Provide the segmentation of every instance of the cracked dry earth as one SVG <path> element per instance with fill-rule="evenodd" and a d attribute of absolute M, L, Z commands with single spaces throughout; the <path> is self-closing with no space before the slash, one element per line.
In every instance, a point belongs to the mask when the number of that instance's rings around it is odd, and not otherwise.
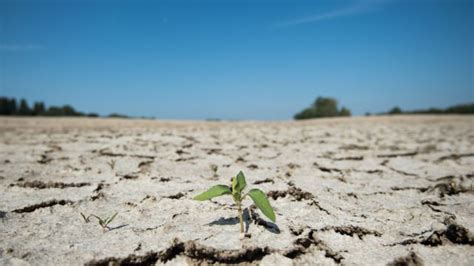
<path fill-rule="evenodd" d="M 62 118 L 0 118 L 0 265 L 34 264 L 39 265 L 187 264 L 232 263 L 274 265 L 354 264 L 361 265 L 474 265 L 474 196 L 473 192 L 474 164 L 474 116 L 396 116 L 291 122 L 175 122 L 110 119 Z M 205 202 L 192 201 L 192 197 L 212 185 L 228 182 L 241 169 L 246 175 L 248 184 L 266 191 L 277 214 L 277 224 L 271 223 L 247 200 L 244 216 L 249 237 L 240 238 L 236 209 L 228 196 Z M 97 223 L 85 223 L 80 212 L 105 216 L 119 212 L 105 234 Z"/>

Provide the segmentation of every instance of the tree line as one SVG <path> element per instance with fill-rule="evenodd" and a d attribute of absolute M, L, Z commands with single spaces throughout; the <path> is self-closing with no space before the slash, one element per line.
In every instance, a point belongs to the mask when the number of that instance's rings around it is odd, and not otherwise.
<path fill-rule="evenodd" d="M 308 119 L 328 117 L 338 117 L 351 116 L 351 112 L 348 108 L 343 107 L 339 109 L 337 100 L 333 98 L 329 97 L 317 97 L 311 106 L 303 110 L 295 115 L 293 119 L 299 120 L 304 119 Z M 432 108 L 407 111 L 402 110 L 400 107 L 396 106 L 389 110 L 390 111 L 374 114 L 377 115 L 386 115 L 409 114 L 474 114 L 474 103 L 470 103 L 466 104 L 462 104 L 451 106 L 445 109 L 439 108 Z M 366 113 L 366 117 L 372 115 L 371 113 Z"/>
<path fill-rule="evenodd" d="M 448 107 L 444 109 L 440 108 L 432 108 L 406 111 L 402 110 L 399 106 L 394 107 L 387 112 L 382 114 L 394 115 L 399 114 L 474 114 L 474 103 L 468 103 L 466 104 L 461 104 Z"/>
<path fill-rule="evenodd" d="M 18 103 L 15 98 L 0 97 L 0 115 L 30 116 L 66 116 L 89 117 L 99 117 L 98 113 L 86 113 L 74 110 L 76 109 L 70 105 L 56 106 L 51 106 L 47 107 L 42 101 L 37 101 L 33 103 L 31 107 L 25 99 L 21 99 Z M 109 115 L 109 117 L 114 117 L 127 118 L 127 116 L 115 113 Z"/>

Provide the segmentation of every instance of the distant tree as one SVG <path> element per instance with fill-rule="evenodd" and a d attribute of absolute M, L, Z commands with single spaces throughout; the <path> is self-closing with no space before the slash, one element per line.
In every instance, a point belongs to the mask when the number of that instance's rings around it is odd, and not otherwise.
<path fill-rule="evenodd" d="M 351 111 L 348 109 L 344 107 L 343 106 L 339 112 L 339 116 L 348 117 L 352 116 L 351 115 Z"/>
<path fill-rule="evenodd" d="M 35 102 L 33 106 L 32 114 L 37 116 L 42 115 L 45 111 L 45 106 L 43 102 Z"/>
<path fill-rule="evenodd" d="M 21 99 L 20 104 L 18 111 L 18 115 L 23 116 L 31 115 L 32 112 L 28 105 L 27 101 L 25 99 Z"/>
<path fill-rule="evenodd" d="M 293 117 L 297 120 L 304 119 L 316 118 L 317 116 L 316 112 L 314 108 L 308 108 L 306 109 L 305 109 L 299 113 L 298 113 Z"/>
<path fill-rule="evenodd" d="M 44 115 L 47 116 L 84 116 L 84 113 L 78 112 L 71 106 L 69 105 L 65 105 L 61 107 L 55 106 L 50 106 L 46 112 L 44 112 Z"/>
<path fill-rule="evenodd" d="M 369 112 L 366 112 L 365 115 L 366 116 L 370 116 L 373 115 Z"/>
<path fill-rule="evenodd" d="M 87 117 L 98 117 L 100 116 L 96 113 L 91 113 L 87 114 Z"/>
<path fill-rule="evenodd" d="M 17 113 L 18 111 L 18 107 L 16 99 L 13 98 L 9 100 L 8 109 L 9 113 L 7 114 L 12 115 L 13 115 Z"/>
<path fill-rule="evenodd" d="M 6 97 L 0 97 L 0 115 L 10 115 L 11 113 L 10 99 Z"/>
<path fill-rule="evenodd" d="M 338 104 L 336 100 L 332 98 L 318 97 L 313 104 L 313 108 L 315 109 L 316 115 L 318 117 L 331 117 L 338 116 L 338 108 L 337 106 Z"/>
<path fill-rule="evenodd" d="M 7 108 L 9 99 L 5 97 L 1 97 L 0 100 L 0 115 L 6 115 L 7 113 Z"/>
<path fill-rule="evenodd" d="M 62 116 L 63 114 L 62 108 L 57 106 L 50 106 L 44 113 L 45 116 Z"/>
<path fill-rule="evenodd" d="M 116 113 L 112 113 L 107 116 L 110 118 L 128 118 L 128 116 L 121 114 Z"/>
<path fill-rule="evenodd" d="M 457 105 L 447 108 L 445 112 L 447 113 L 456 114 L 474 114 L 474 103 L 470 103 L 472 104 L 463 104 Z"/>
<path fill-rule="evenodd" d="M 77 116 L 78 114 L 72 106 L 68 105 L 64 105 L 62 108 L 62 114 L 65 116 Z"/>
<path fill-rule="evenodd" d="M 440 114 L 446 111 L 443 110 L 438 108 L 430 108 L 427 110 L 422 110 L 421 114 L 422 113 L 436 114 Z"/>
<path fill-rule="evenodd" d="M 390 114 L 401 114 L 402 112 L 401 108 L 397 106 L 395 107 L 394 107 L 387 113 Z"/>
<path fill-rule="evenodd" d="M 341 110 L 338 110 L 338 105 L 337 100 L 327 97 L 318 97 L 310 107 L 305 109 L 299 113 L 294 116 L 295 119 L 303 119 L 318 118 L 327 117 L 346 116 L 350 116 L 351 114 L 350 110 L 346 108 L 342 108 Z"/>

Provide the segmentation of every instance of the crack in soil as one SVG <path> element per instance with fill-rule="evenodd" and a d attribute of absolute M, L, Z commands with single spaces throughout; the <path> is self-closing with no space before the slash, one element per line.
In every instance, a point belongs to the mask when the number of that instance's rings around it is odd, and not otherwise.
<path fill-rule="evenodd" d="M 12 212 L 18 213 L 22 213 L 33 212 L 38 209 L 43 208 L 50 207 L 56 205 L 61 205 L 72 204 L 75 202 L 68 200 L 60 200 L 52 199 L 54 200 L 47 201 L 32 205 L 22 208 L 13 210 Z"/>
<path fill-rule="evenodd" d="M 474 246 L 474 236 L 469 230 L 462 226 L 452 222 L 446 226 L 446 229 L 435 231 L 427 237 L 422 237 L 418 239 L 414 238 L 407 239 L 401 242 L 384 245 L 387 246 L 405 245 L 420 244 L 426 246 L 436 246 L 449 244 L 449 243 L 461 245 L 467 245 Z"/>
<path fill-rule="evenodd" d="M 404 157 L 410 157 L 415 156 L 419 153 L 416 151 L 412 152 L 403 153 L 391 154 L 385 154 L 377 155 L 378 158 L 387 158 Z"/>
<path fill-rule="evenodd" d="M 137 173 L 130 173 L 132 174 L 128 174 L 122 175 L 122 177 L 118 180 L 134 180 L 139 178 L 137 177 L 139 177 Z"/>
<path fill-rule="evenodd" d="M 267 196 L 272 198 L 272 199 L 276 200 L 281 197 L 283 198 L 287 196 L 288 195 L 292 196 L 296 201 L 308 200 L 310 201 L 309 205 L 314 206 L 316 206 L 319 210 L 324 212 L 329 215 L 330 215 L 329 211 L 320 206 L 314 195 L 309 192 L 301 190 L 301 189 L 296 187 L 293 183 L 289 182 L 289 187 L 287 190 L 283 191 L 279 190 L 280 191 L 268 191 Z"/>
<path fill-rule="evenodd" d="M 468 153 L 466 154 L 453 154 L 445 156 L 443 156 L 437 159 L 435 162 L 441 162 L 445 160 L 457 160 L 464 157 L 470 157 L 474 156 L 474 153 Z"/>
<path fill-rule="evenodd" d="M 178 193 L 173 195 L 165 196 L 164 197 L 164 198 L 175 199 L 179 199 L 185 196 L 187 194 L 185 194 L 181 192 Z"/>
<path fill-rule="evenodd" d="M 349 144 L 347 145 L 343 145 L 339 147 L 339 149 L 344 150 L 367 150 L 370 148 L 367 146 L 353 144 Z"/>
<path fill-rule="evenodd" d="M 267 196 L 272 198 L 276 200 L 281 197 L 283 198 L 287 196 L 288 195 L 292 196 L 296 201 L 309 200 L 311 200 L 315 198 L 315 196 L 309 192 L 304 191 L 299 188 L 296 187 L 292 184 L 290 184 L 288 189 L 284 191 L 279 190 L 271 191 L 267 192 Z"/>
<path fill-rule="evenodd" d="M 417 174 L 405 172 L 406 171 L 399 170 L 393 167 L 384 165 L 384 166 L 397 173 L 407 176 L 420 177 Z"/>
<path fill-rule="evenodd" d="M 90 200 L 93 201 L 97 200 L 98 199 L 105 198 L 105 194 L 102 191 L 104 188 L 110 186 L 110 184 L 106 184 L 102 182 L 97 185 L 97 187 L 93 190 L 93 194 L 94 195 L 90 196 Z"/>
<path fill-rule="evenodd" d="M 307 253 L 309 248 L 313 246 L 319 250 L 324 252 L 325 257 L 331 258 L 334 262 L 340 264 L 344 257 L 330 248 L 321 240 L 315 236 L 316 230 L 311 229 L 307 236 L 302 238 L 299 238 L 294 241 L 295 246 L 284 252 L 283 255 L 291 259 L 297 258 Z"/>
<path fill-rule="evenodd" d="M 433 246 L 444 245 L 450 242 L 454 244 L 457 244 L 474 246 L 474 237 L 470 231 L 464 227 L 455 223 L 452 223 L 447 226 L 445 230 L 441 230 L 433 232 L 429 237 L 419 242 L 424 245 Z"/>
<path fill-rule="evenodd" d="M 435 212 L 440 213 L 446 214 L 448 218 L 452 219 L 456 219 L 456 216 L 452 213 L 442 210 L 436 208 L 433 206 L 444 206 L 444 204 L 441 204 L 437 202 L 433 201 L 422 200 L 421 204 L 424 205 L 428 206 L 431 210 Z"/>
<path fill-rule="evenodd" d="M 138 164 L 139 172 L 140 173 L 145 174 L 150 172 L 151 165 L 154 161 L 152 160 L 148 160 L 150 161 L 143 161 Z"/>
<path fill-rule="evenodd" d="M 425 192 L 429 190 L 429 188 L 425 187 L 391 187 L 391 190 L 395 191 L 412 190 L 417 190 L 421 192 Z"/>
<path fill-rule="evenodd" d="M 155 160 L 155 156 L 147 155 L 134 154 L 116 153 L 112 152 L 107 148 L 106 148 L 98 151 L 96 150 L 91 151 L 94 153 L 98 152 L 100 156 L 117 157 L 128 157 L 126 156 L 132 157 Z"/>
<path fill-rule="evenodd" d="M 186 157 L 188 158 L 181 157 L 175 160 L 177 162 L 181 162 L 193 160 L 198 159 L 200 158 L 197 156 L 192 156 L 190 157 Z"/>
<path fill-rule="evenodd" d="M 252 263 L 260 261 L 266 256 L 275 253 L 279 253 L 289 258 L 293 259 L 306 254 L 311 247 L 315 247 L 319 250 L 324 252 L 325 257 L 331 258 L 336 263 L 340 263 L 344 258 L 338 253 L 329 248 L 323 241 L 316 237 L 315 230 L 310 230 L 306 237 L 299 238 L 294 241 L 294 246 L 289 249 L 283 250 L 273 250 L 267 247 L 249 247 L 236 250 L 222 250 L 202 245 L 192 241 L 183 242 L 175 238 L 168 248 L 158 252 L 150 251 L 143 255 L 130 254 L 125 257 L 109 257 L 102 259 L 89 261 L 85 265 L 95 266 L 122 265 L 152 265 L 158 262 L 165 263 L 170 261 L 179 256 L 185 256 L 200 265 L 212 263 L 225 264 Z"/>
<path fill-rule="evenodd" d="M 387 264 L 387 266 L 420 266 L 424 265 L 423 261 L 415 252 L 411 252 L 406 256 L 397 258 L 393 261 Z"/>
<path fill-rule="evenodd" d="M 321 166 L 317 163 L 316 162 L 312 164 L 317 167 L 320 170 L 324 172 L 333 173 L 331 172 L 336 172 L 342 174 L 343 171 L 339 169 L 335 168 L 330 168 Z"/>
<path fill-rule="evenodd" d="M 80 187 L 89 186 L 92 184 L 88 182 L 75 183 L 71 183 L 55 182 L 50 181 L 46 183 L 41 181 L 36 180 L 34 181 L 29 181 L 21 183 L 11 184 L 10 183 L 10 187 L 17 186 L 17 187 L 28 188 L 46 189 L 49 188 L 59 188 L 61 189 L 71 187 Z"/>
<path fill-rule="evenodd" d="M 465 177 L 461 176 L 457 178 L 454 176 L 449 176 L 440 178 L 436 180 L 444 180 L 445 182 L 438 183 L 433 186 L 421 187 L 403 187 L 401 188 L 397 187 L 393 187 L 390 189 L 395 190 L 415 189 L 421 192 L 429 192 L 438 191 L 439 197 L 442 198 L 446 195 L 450 196 L 455 195 L 462 193 L 470 193 L 474 192 L 472 185 L 470 186 L 463 184 L 463 181 L 465 181 Z"/>
<path fill-rule="evenodd" d="M 370 230 L 362 227 L 351 225 L 347 225 L 349 226 L 327 226 L 319 230 L 320 231 L 324 231 L 333 230 L 337 233 L 344 235 L 348 235 L 352 237 L 357 234 L 358 238 L 362 240 L 364 236 L 369 235 L 373 235 L 377 237 L 381 237 L 382 235 L 381 233 L 374 230 Z"/>
<path fill-rule="evenodd" d="M 332 160 L 337 161 L 343 161 L 347 160 L 356 161 L 360 161 L 364 160 L 364 156 L 354 156 L 352 157 L 344 157 L 332 158 Z"/>
<path fill-rule="evenodd" d="M 49 157 L 47 153 L 46 154 L 42 154 L 41 157 L 41 159 L 37 161 L 38 163 L 42 164 L 46 164 L 52 161 L 54 159 L 50 157 Z"/>
<path fill-rule="evenodd" d="M 220 250 L 198 244 L 193 241 L 182 242 L 175 238 L 171 246 L 159 252 L 149 252 L 144 255 L 139 255 L 131 254 L 126 257 L 119 258 L 111 257 L 98 260 L 93 260 L 85 264 L 88 265 L 98 266 L 119 265 L 152 265 L 158 262 L 165 263 L 181 255 L 197 261 L 201 263 L 250 263 L 255 261 L 259 261 L 265 256 L 271 253 L 269 248 L 264 248 L 254 247 L 237 250 Z"/>
<path fill-rule="evenodd" d="M 461 182 L 456 182 L 453 180 L 443 183 L 439 183 L 435 185 L 436 186 L 430 188 L 430 190 L 434 190 L 438 189 L 439 195 L 442 199 L 445 195 L 456 195 L 462 193 L 474 192 L 471 185 L 471 187 L 466 187 L 461 184 Z M 460 178 L 461 180 L 459 181 L 462 181 L 462 177 Z"/>
<path fill-rule="evenodd" d="M 265 178 L 267 179 L 259 180 L 258 180 L 252 183 L 255 184 L 270 183 L 272 183 L 273 185 L 274 181 L 274 180 L 270 178 Z"/>

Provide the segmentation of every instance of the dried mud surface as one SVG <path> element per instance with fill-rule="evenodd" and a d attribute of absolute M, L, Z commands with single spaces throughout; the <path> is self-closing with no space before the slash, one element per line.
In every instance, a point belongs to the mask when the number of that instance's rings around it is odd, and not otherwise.
<path fill-rule="evenodd" d="M 0 265 L 106 265 L 121 264 L 125 265 L 233 263 L 271 265 L 332 264 L 381 265 L 474 265 L 474 116 L 396 116 L 343 119 L 328 119 L 300 122 L 229 122 L 163 121 L 69 118 L 0 118 Z M 211 185 L 228 182 L 240 169 L 246 174 L 248 185 L 266 190 L 277 215 L 276 225 L 269 221 L 247 200 L 244 214 L 247 237 L 240 236 L 236 209 L 228 197 L 205 202 L 195 202 L 191 198 Z M 96 222 L 84 223 L 81 213 L 104 216 L 119 213 L 105 233 Z"/>

